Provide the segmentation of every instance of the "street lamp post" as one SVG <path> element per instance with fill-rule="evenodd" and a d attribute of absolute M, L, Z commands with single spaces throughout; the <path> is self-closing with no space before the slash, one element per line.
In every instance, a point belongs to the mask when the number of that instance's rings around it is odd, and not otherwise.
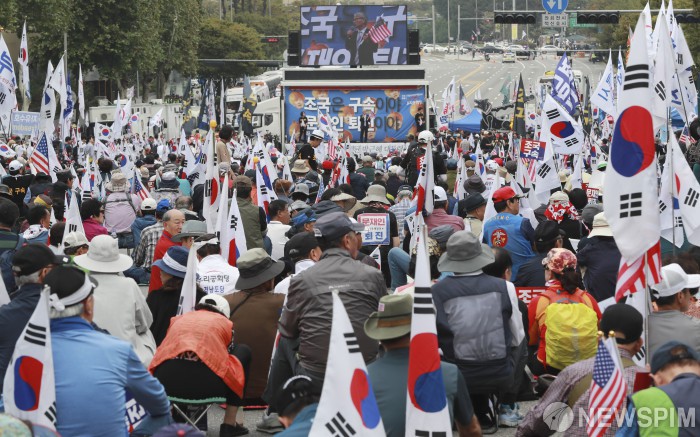
<path fill-rule="evenodd" d="M 450 51 L 450 45 L 451 41 L 450 34 L 450 0 L 447 0 L 447 33 L 448 39 L 447 44 L 448 54 Z"/>

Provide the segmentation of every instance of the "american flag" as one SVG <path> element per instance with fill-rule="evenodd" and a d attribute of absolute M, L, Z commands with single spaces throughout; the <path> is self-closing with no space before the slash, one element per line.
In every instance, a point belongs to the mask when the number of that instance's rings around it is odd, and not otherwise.
<path fill-rule="evenodd" d="M 527 169 L 527 173 L 530 179 L 530 182 L 534 182 L 536 177 L 536 160 L 531 158 L 520 158 L 523 164 Z"/>
<path fill-rule="evenodd" d="M 594 361 L 593 371 L 588 408 L 589 421 L 587 427 L 587 434 L 591 437 L 599 437 L 604 435 L 615 419 L 615 413 L 622 409 L 627 392 L 627 386 L 614 337 L 599 340 L 598 349 Z"/>
<path fill-rule="evenodd" d="M 331 137 L 331 138 L 328 143 L 328 149 L 327 153 L 330 160 L 335 161 L 338 155 L 339 140 L 337 138 Z"/>
<path fill-rule="evenodd" d="M 325 192 L 325 187 L 323 182 L 323 178 L 320 178 L 320 182 L 319 187 L 316 198 L 315 203 L 319 203 L 320 202 L 324 192 Z"/>
<path fill-rule="evenodd" d="M 645 268 L 647 264 L 652 283 L 648 285 L 655 285 L 661 282 L 661 258 L 660 241 L 648 250 L 646 254 L 633 262 L 628 262 L 623 258 L 621 258 L 618 274 L 615 296 L 616 302 L 624 297 L 643 290 L 646 286 Z"/>
<path fill-rule="evenodd" d="M 43 133 L 34 151 L 31 156 L 30 161 L 34 166 L 37 172 L 42 172 L 46 174 L 50 174 L 49 167 L 49 158 L 48 143 L 46 133 Z"/>
<path fill-rule="evenodd" d="M 696 142 L 689 134 L 688 126 L 686 125 L 685 125 L 681 133 L 679 140 L 682 143 L 687 144 L 685 145 L 695 144 Z"/>
<path fill-rule="evenodd" d="M 373 26 L 369 31 L 369 36 L 372 41 L 377 44 L 381 41 L 386 39 L 390 37 L 391 33 L 384 19 L 382 14 L 382 16 L 378 17 Z"/>
<path fill-rule="evenodd" d="M 150 197 L 150 193 L 149 192 L 143 185 L 140 179 L 136 174 L 133 178 L 132 189 L 134 193 L 140 197 L 142 201 Z"/>

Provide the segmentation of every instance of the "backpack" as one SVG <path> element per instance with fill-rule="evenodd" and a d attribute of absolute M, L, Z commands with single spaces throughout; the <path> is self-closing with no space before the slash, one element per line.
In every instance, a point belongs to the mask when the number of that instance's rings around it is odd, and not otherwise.
<path fill-rule="evenodd" d="M 26 242 L 22 236 L 18 234 L 18 240 L 16 245 L 14 248 L 3 250 L 5 251 L 0 252 L 0 272 L 7 291 L 8 293 L 12 293 L 17 288 L 12 268 L 12 262 L 14 255 L 20 248 L 26 244 Z"/>
<path fill-rule="evenodd" d="M 592 357 L 596 354 L 597 346 L 598 320 L 596 312 L 582 302 L 583 290 L 577 290 L 573 295 L 565 295 L 557 294 L 555 290 L 549 289 L 542 295 L 549 299 L 550 303 L 545 310 L 545 323 L 546 327 L 545 340 L 545 349 L 546 365 L 553 367 L 560 370 L 579 361 Z"/>

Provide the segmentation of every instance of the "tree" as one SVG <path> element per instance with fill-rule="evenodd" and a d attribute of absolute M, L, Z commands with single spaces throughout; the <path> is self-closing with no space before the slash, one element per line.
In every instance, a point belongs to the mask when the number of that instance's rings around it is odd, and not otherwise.
<path fill-rule="evenodd" d="M 21 33 L 21 23 L 19 23 L 18 5 L 16 0 L 4 0 L 0 2 L 0 26 L 4 28 L 7 31 L 17 30 L 18 26 Z"/>
<path fill-rule="evenodd" d="M 161 13 L 161 20 L 160 47 L 156 48 L 161 51 L 162 55 L 157 65 L 157 79 L 160 86 L 157 87 L 158 98 L 166 94 L 165 89 L 167 80 L 173 70 L 178 71 L 185 76 L 194 75 L 197 71 L 197 59 L 200 55 L 198 51 L 200 38 L 200 29 L 202 25 L 202 14 L 199 0 L 161 0 L 164 4 L 164 13 Z"/>
<path fill-rule="evenodd" d="M 260 34 L 251 27 L 241 23 L 229 23 L 210 18 L 203 21 L 200 32 L 199 50 L 198 51 L 200 58 L 207 59 L 263 59 L 263 52 Z M 202 76 L 214 78 L 224 77 L 233 78 L 240 77 L 246 74 L 250 75 L 257 74 L 260 69 L 250 63 L 228 64 L 217 65 L 201 65 L 199 71 Z"/>

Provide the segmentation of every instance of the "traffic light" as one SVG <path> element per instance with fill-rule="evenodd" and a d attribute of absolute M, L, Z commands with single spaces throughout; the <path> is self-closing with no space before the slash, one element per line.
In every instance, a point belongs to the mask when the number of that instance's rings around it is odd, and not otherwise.
<path fill-rule="evenodd" d="M 577 24 L 617 24 L 619 21 L 619 12 L 577 12 Z"/>
<path fill-rule="evenodd" d="M 420 48 L 420 39 L 419 30 L 408 30 L 408 65 L 420 65 L 421 61 Z"/>
<path fill-rule="evenodd" d="M 497 24 L 536 24 L 536 17 L 535 13 L 528 12 L 512 11 L 507 12 L 498 12 L 494 13 L 494 22 Z"/>
<path fill-rule="evenodd" d="M 678 23 L 700 23 L 700 19 L 692 14 L 693 13 L 675 13 L 675 18 Z"/>

